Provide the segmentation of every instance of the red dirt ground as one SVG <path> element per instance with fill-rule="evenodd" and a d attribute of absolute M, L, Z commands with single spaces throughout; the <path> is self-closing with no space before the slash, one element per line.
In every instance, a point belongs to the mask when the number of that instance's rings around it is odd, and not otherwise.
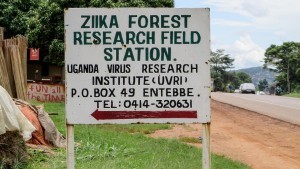
<path fill-rule="evenodd" d="M 262 115 L 243 109 L 211 100 L 211 106 L 212 117 L 211 130 L 211 144 L 212 152 L 217 154 L 224 155 L 230 158 L 244 163 L 255 169 L 300 169 L 300 126 L 291 124 Z M 201 124 L 188 124 L 184 125 L 176 125 L 170 130 L 159 130 L 149 136 L 153 137 L 175 138 L 186 137 L 193 137 L 198 138 L 201 134 Z M 192 144 L 200 148 L 202 144 Z"/>

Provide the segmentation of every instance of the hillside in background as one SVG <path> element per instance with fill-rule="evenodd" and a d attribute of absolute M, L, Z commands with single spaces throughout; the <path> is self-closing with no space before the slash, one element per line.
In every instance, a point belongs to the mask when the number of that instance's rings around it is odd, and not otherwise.
<path fill-rule="evenodd" d="M 279 73 L 273 72 L 275 71 L 271 71 L 268 69 L 263 69 L 263 67 L 259 67 L 261 66 L 257 67 L 253 67 L 244 69 L 234 70 L 236 72 L 244 72 L 248 74 L 252 77 L 252 82 L 257 86 L 260 80 L 266 79 L 267 80 L 269 84 L 273 84 L 275 79 L 275 76 Z"/>

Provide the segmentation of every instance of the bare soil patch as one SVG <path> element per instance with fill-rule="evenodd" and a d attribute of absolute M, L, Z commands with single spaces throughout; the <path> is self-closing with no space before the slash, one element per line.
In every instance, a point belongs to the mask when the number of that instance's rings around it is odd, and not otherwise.
<path fill-rule="evenodd" d="M 224 155 L 232 159 L 244 162 L 255 169 L 269 168 L 276 169 L 284 169 L 282 168 L 296 169 L 300 169 L 300 126 L 291 124 L 250 111 L 218 102 L 212 100 L 211 105 L 212 114 L 211 135 L 211 144 L 212 152 L 217 154 Z M 188 124 L 186 125 L 175 125 L 173 129 L 169 130 L 159 130 L 149 136 L 153 137 L 175 138 L 186 137 L 193 137 L 198 138 L 201 134 L 201 124 Z M 196 147 L 201 147 L 201 144 L 193 143 Z"/>

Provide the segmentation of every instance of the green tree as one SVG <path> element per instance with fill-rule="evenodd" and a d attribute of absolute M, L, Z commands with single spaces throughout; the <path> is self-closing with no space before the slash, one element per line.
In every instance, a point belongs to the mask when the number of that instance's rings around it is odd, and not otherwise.
<path fill-rule="evenodd" d="M 211 52 L 211 60 L 210 58 L 211 63 L 211 67 L 214 72 L 219 73 L 224 73 L 227 69 L 232 68 L 234 59 L 230 58 L 229 55 L 230 54 L 224 54 L 225 50 L 223 49 L 217 49 L 216 52 Z"/>
<path fill-rule="evenodd" d="M 238 76 L 236 72 L 229 72 L 232 74 L 232 78 L 231 78 L 229 83 L 232 85 L 234 89 L 238 89 L 241 83 L 241 81 Z"/>
<path fill-rule="evenodd" d="M 18 34 L 26 34 L 28 37 L 30 47 L 40 48 L 40 54 L 46 62 L 58 65 L 64 65 L 64 9 L 82 7 L 102 7 L 106 8 L 129 7 L 173 7 L 174 3 L 173 0 L 153 0 L 149 1 L 145 0 L 104 0 L 48 0 L 0 0 L 0 25 L 6 28 L 5 36 L 9 38 Z"/>
<path fill-rule="evenodd" d="M 276 70 L 281 74 L 275 78 L 283 88 L 285 88 L 288 93 L 290 93 L 296 86 L 300 84 L 300 43 L 292 42 L 286 42 L 281 45 L 277 46 L 278 45 L 272 45 L 266 50 L 265 55 L 264 61 L 265 63 L 265 67 L 267 67 L 270 65 L 275 66 Z"/>
<path fill-rule="evenodd" d="M 214 80 L 214 90 L 217 91 L 224 91 L 226 87 L 229 76 L 226 72 L 227 69 L 232 68 L 233 63 L 234 59 L 230 58 L 229 55 L 224 53 L 226 51 L 223 49 L 218 49 L 214 52 L 211 52 L 211 60 L 210 58 L 211 66 L 211 76 Z"/>
<path fill-rule="evenodd" d="M 237 72 L 237 75 L 239 79 L 241 82 L 242 83 L 252 83 L 252 79 L 250 75 L 244 72 Z"/>
<path fill-rule="evenodd" d="M 28 21 L 28 28 L 26 32 L 29 42 L 29 46 L 37 48 L 40 48 L 40 55 L 44 56 L 44 61 L 54 64 L 63 65 L 64 51 L 64 38 L 63 40 L 64 34 L 64 30 L 63 19 L 64 15 L 63 8 L 56 3 L 51 1 L 41 1 L 36 9 L 31 11 L 35 17 L 31 17 Z"/>
<path fill-rule="evenodd" d="M 262 91 L 263 91 L 268 88 L 268 84 L 269 85 L 267 80 L 265 79 L 261 80 L 260 79 L 258 86 L 259 90 Z"/>
<path fill-rule="evenodd" d="M 4 31 L 5 38 L 10 38 L 17 35 L 24 35 L 26 31 L 28 28 L 27 24 L 29 18 L 33 17 L 32 13 L 30 11 L 34 10 L 38 5 L 40 0 L 0 0 L 0 26 L 5 28 L 5 33 Z"/>
<path fill-rule="evenodd" d="M 233 87 L 233 89 L 238 89 L 241 84 L 244 83 L 252 83 L 252 79 L 250 75 L 244 72 L 235 72 L 229 71 L 231 72 L 226 72 L 224 75 L 223 83 L 224 81 L 224 83 Z"/>

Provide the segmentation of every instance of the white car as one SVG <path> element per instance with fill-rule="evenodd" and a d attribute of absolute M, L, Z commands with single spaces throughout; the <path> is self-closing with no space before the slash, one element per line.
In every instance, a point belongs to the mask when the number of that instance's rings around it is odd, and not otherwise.
<path fill-rule="evenodd" d="M 266 95 L 265 92 L 261 91 L 260 91 L 256 94 L 259 95 Z"/>
<path fill-rule="evenodd" d="M 239 89 L 235 89 L 234 92 L 235 93 L 240 93 L 240 90 Z"/>
<path fill-rule="evenodd" d="M 244 83 L 240 85 L 240 89 L 239 87 L 241 93 L 250 93 L 255 94 L 255 87 L 253 83 Z"/>

